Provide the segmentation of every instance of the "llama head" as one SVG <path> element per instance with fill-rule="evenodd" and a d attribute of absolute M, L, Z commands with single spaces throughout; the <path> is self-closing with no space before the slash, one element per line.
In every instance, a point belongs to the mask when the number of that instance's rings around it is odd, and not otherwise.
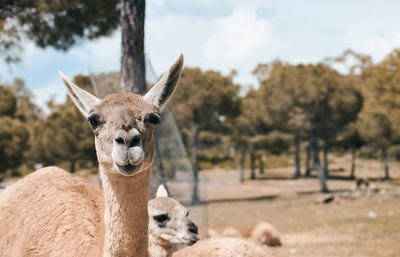
<path fill-rule="evenodd" d="M 108 95 L 101 100 L 80 88 L 72 82 L 61 72 L 59 72 L 60 76 L 66 87 L 69 95 L 84 117 L 88 119 L 95 136 L 95 143 L 99 164 L 106 168 L 107 172 L 128 176 L 136 174 L 143 167 L 150 167 L 154 154 L 153 133 L 155 129 L 160 122 L 160 112 L 172 95 L 180 77 L 183 64 L 183 57 L 181 54 L 178 59 L 154 86 L 143 97 L 133 93 L 115 94 Z"/>
<path fill-rule="evenodd" d="M 185 207 L 175 200 L 169 197 L 168 194 L 163 185 L 160 185 L 157 191 L 156 197 L 148 202 L 149 222 L 149 235 L 157 244 L 166 246 L 181 245 L 192 245 L 197 242 L 200 238 L 198 234 L 197 226 L 188 218 L 189 212 Z"/>

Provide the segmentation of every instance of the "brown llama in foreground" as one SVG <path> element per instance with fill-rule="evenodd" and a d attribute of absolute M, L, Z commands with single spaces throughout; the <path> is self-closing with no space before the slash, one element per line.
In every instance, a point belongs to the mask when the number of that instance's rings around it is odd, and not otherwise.
<path fill-rule="evenodd" d="M 179 79 L 183 63 L 182 54 L 155 86 L 143 97 L 132 93 L 112 94 L 101 100 L 76 86 L 60 72 L 61 78 L 66 86 L 69 95 L 91 126 L 95 136 L 95 144 L 104 193 L 95 186 L 83 179 L 56 167 L 46 167 L 31 174 L 9 187 L 0 194 L 0 256 L 6 257 L 31 256 L 91 256 L 121 256 L 126 257 L 130 256 L 141 257 L 147 255 L 148 241 L 148 212 L 147 208 L 149 188 L 150 171 L 154 153 L 153 133 L 160 120 L 160 111 L 172 94 Z"/>

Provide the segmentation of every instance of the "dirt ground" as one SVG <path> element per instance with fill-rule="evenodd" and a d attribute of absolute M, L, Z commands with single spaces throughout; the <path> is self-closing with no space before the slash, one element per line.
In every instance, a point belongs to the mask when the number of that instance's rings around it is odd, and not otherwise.
<path fill-rule="evenodd" d="M 266 220 L 273 224 L 280 232 L 283 245 L 273 249 L 282 256 L 315 257 L 319 256 L 328 257 L 400 256 L 400 174 L 397 163 L 392 164 L 392 174 L 393 179 L 389 181 L 379 181 L 379 163 L 372 161 L 358 162 L 358 176 L 372 178 L 370 193 L 359 196 L 355 189 L 355 181 L 347 179 L 348 171 L 340 166 L 346 161 L 339 159 L 331 166 L 333 179 L 328 181 L 328 185 L 335 200 L 327 204 L 316 203 L 316 200 L 327 195 L 320 194 L 318 181 L 314 178 L 304 178 L 297 180 L 289 179 L 293 172 L 293 168 L 266 170 L 264 175 L 257 175 L 261 178 L 255 181 L 247 180 L 241 186 L 237 182 L 236 172 L 217 169 L 202 172 L 203 184 L 203 196 L 209 203 L 203 206 L 192 207 L 192 218 L 200 224 L 202 235 L 206 233 L 206 227 L 221 231 L 228 226 L 232 226 L 240 230 L 243 235 L 247 236 L 259 220 Z M 205 211 L 208 215 L 208 219 L 204 220 Z"/>

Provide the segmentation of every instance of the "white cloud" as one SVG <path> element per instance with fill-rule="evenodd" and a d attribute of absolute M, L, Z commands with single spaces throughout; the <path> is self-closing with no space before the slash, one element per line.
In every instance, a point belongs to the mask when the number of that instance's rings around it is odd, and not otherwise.
<path fill-rule="evenodd" d="M 207 63 L 211 64 L 212 68 L 218 69 L 228 73 L 230 69 L 235 69 L 239 71 L 237 80 L 241 83 L 246 84 L 255 81 L 250 74 L 253 68 L 254 69 L 258 62 L 271 60 L 271 56 L 278 50 L 280 43 L 278 38 L 274 35 L 272 23 L 265 19 L 257 18 L 256 13 L 251 10 L 242 9 L 237 8 L 231 17 L 219 19 L 216 23 L 216 29 L 213 34 L 209 37 L 202 47 L 203 55 L 203 64 Z"/>
<path fill-rule="evenodd" d="M 185 65 L 200 67 L 203 69 L 215 69 L 224 72 L 225 74 L 229 73 L 231 69 L 235 69 L 239 72 L 236 81 L 243 84 L 256 83 L 255 79 L 251 74 L 252 69 L 254 69 L 258 62 L 271 60 L 278 47 L 284 45 L 275 37 L 273 26 L 271 22 L 256 15 L 254 4 L 250 5 L 236 5 L 233 13 L 229 17 L 215 18 L 193 17 L 170 15 L 149 19 L 146 24 L 146 49 L 155 67 L 156 72 L 160 73 L 164 71 L 176 57 L 178 53 L 183 52 L 185 56 Z"/>

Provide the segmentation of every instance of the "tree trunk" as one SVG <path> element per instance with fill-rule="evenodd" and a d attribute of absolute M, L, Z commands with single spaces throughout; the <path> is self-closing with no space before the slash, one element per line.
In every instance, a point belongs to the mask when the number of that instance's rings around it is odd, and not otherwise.
<path fill-rule="evenodd" d="M 122 92 L 133 92 L 139 94 L 143 94 L 146 92 L 145 71 L 144 39 L 145 2 L 145 0 L 122 0 L 121 13 L 122 48 L 121 67 L 121 88 Z"/>
<path fill-rule="evenodd" d="M 327 142 L 324 143 L 323 154 L 323 170 L 325 174 L 326 178 L 329 178 L 329 170 L 328 153 L 328 146 Z"/>
<path fill-rule="evenodd" d="M 254 180 L 255 178 L 256 180 L 255 171 L 255 155 L 256 154 L 252 153 L 250 155 L 250 166 L 251 174 L 250 179 Z"/>
<path fill-rule="evenodd" d="M 383 147 L 382 148 L 382 160 L 384 165 L 384 169 L 385 175 L 384 179 L 388 180 L 389 178 L 390 180 L 389 172 L 389 168 L 387 156 L 387 150 L 385 146 Z"/>
<path fill-rule="evenodd" d="M 71 174 L 75 173 L 75 172 L 76 167 L 75 169 L 76 164 L 75 166 L 76 162 L 77 161 L 73 160 L 70 162 L 70 173 L 73 173 Z"/>
<path fill-rule="evenodd" d="M 258 156 L 259 162 L 259 172 L 260 174 L 264 174 L 264 164 L 263 160 L 262 155 L 260 155 Z"/>
<path fill-rule="evenodd" d="M 306 167 L 305 175 L 306 177 L 310 177 L 311 173 L 310 161 L 311 157 L 311 145 L 309 144 L 306 148 L 306 160 L 305 165 L 306 165 L 305 169 Z"/>
<path fill-rule="evenodd" d="M 300 156 L 299 149 L 300 141 L 298 136 L 295 136 L 294 141 L 295 159 L 295 169 L 294 178 L 299 178 L 301 176 L 300 167 Z"/>
<path fill-rule="evenodd" d="M 355 167 L 356 151 L 356 147 L 352 147 L 351 152 L 351 163 L 350 178 L 353 179 L 355 178 Z"/>
<path fill-rule="evenodd" d="M 238 181 L 239 183 L 243 183 L 244 181 L 244 169 L 245 161 L 246 151 L 246 147 L 243 143 L 241 150 L 241 154 L 239 162 L 238 177 Z"/>
<path fill-rule="evenodd" d="M 192 135 L 192 148 L 193 168 L 193 175 L 192 200 L 192 204 L 199 202 L 198 187 L 198 133 L 197 129 L 194 129 Z"/>
<path fill-rule="evenodd" d="M 326 183 L 326 178 L 325 173 L 321 167 L 320 165 L 319 152 L 319 148 L 318 141 L 313 134 L 312 136 L 311 134 L 311 143 L 313 148 L 314 154 L 314 164 L 317 171 L 319 182 L 320 180 L 321 188 L 321 192 L 325 193 L 329 192 L 329 190 Z"/>

